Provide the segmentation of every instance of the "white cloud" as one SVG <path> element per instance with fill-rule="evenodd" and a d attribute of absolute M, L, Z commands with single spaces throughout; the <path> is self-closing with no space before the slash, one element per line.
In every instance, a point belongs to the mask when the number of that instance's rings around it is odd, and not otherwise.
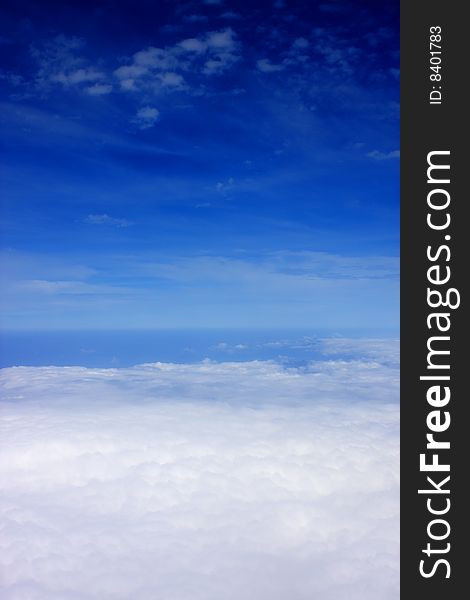
<path fill-rule="evenodd" d="M 163 86 L 167 88 L 178 89 L 183 89 L 185 86 L 184 78 L 179 74 L 172 72 L 166 72 L 160 75 L 160 80 Z"/>
<path fill-rule="evenodd" d="M 214 345 L 213 349 L 233 354 L 240 350 L 270 348 L 289 351 L 294 350 L 303 350 L 315 352 L 327 357 L 342 356 L 354 357 L 363 361 L 376 362 L 393 369 L 399 369 L 399 341 L 394 339 L 354 338 L 321 338 L 309 336 L 291 337 L 275 340 L 244 344 L 233 344 L 223 341 Z"/>
<path fill-rule="evenodd" d="M 0 252 L 0 276 L 11 282 L 15 280 L 29 278 L 33 276 L 41 278 L 64 278 L 68 277 L 81 278 L 86 278 L 91 277 L 96 274 L 96 270 L 82 264 L 70 263 L 59 257 L 59 262 L 56 256 L 52 257 L 45 255 L 40 255 L 29 253 L 21 253 L 11 250 L 4 250 Z"/>
<path fill-rule="evenodd" d="M 196 14 L 191 14 L 193 15 L 188 15 L 183 17 L 183 20 L 188 23 L 204 23 L 208 21 L 208 17 L 204 15 Z"/>
<path fill-rule="evenodd" d="M 125 314 L 126 324 L 141 327 L 151 326 L 189 327 L 196 321 L 202 326 L 223 326 L 229 321 L 238 327 L 264 327 L 280 321 L 287 327 L 324 327 L 337 332 L 355 322 L 358 327 L 390 327 L 395 323 L 398 304 L 399 262 L 396 256 L 344 256 L 318 252 L 261 252 L 257 254 L 237 253 L 233 256 L 209 255 L 164 254 L 148 251 L 139 255 L 107 254 L 86 258 L 87 262 L 79 268 L 70 258 L 33 255 L 0 254 L 2 293 L 0 303 L 5 319 L 25 327 L 35 320 L 44 321 L 54 315 L 54 323 L 59 317 L 58 304 L 40 302 L 17 286 L 21 281 L 37 279 L 59 281 L 71 279 L 85 283 L 114 282 L 128 290 L 114 310 L 100 316 L 92 302 L 100 303 L 101 292 L 86 305 L 78 297 L 73 310 L 80 312 L 77 318 L 71 307 L 60 306 L 63 323 L 78 319 L 81 327 L 92 327 L 105 321 L 110 326 L 119 327 Z M 214 182 L 205 192 L 205 197 L 210 199 L 209 204 L 243 186 L 242 180 Z M 98 214 L 89 227 L 120 227 Z M 285 305 L 293 307 L 289 315 L 285 313 Z"/>
<path fill-rule="evenodd" d="M 215 189 L 217 192 L 225 196 L 233 189 L 235 182 L 234 178 L 230 177 L 226 180 L 217 182 Z"/>
<path fill-rule="evenodd" d="M 52 297 L 57 300 L 59 297 L 68 296 L 78 297 L 82 303 L 84 295 L 92 298 L 96 298 L 96 296 L 111 295 L 117 294 L 118 296 L 129 291 L 124 288 L 116 286 L 97 284 L 93 284 L 75 280 L 55 280 L 31 279 L 29 280 L 23 280 L 13 283 L 10 288 L 10 291 L 16 291 L 29 295 L 34 294 L 36 302 L 39 302 L 42 295 L 47 295 Z"/>
<path fill-rule="evenodd" d="M 157 92 L 159 91 L 158 81 L 162 82 L 162 87 L 176 89 L 190 89 L 189 85 L 182 85 L 184 72 L 193 75 L 211 75 L 218 74 L 230 68 L 239 58 L 239 45 L 234 32 L 230 27 L 219 31 L 210 31 L 197 37 L 184 39 L 176 44 L 163 48 L 149 47 L 134 54 L 130 64 L 124 65 L 115 70 L 114 74 L 120 82 L 121 88 L 126 90 L 147 89 Z M 165 84 L 165 77 L 169 72 L 175 77 L 181 78 L 178 85 L 169 86 Z"/>
<path fill-rule="evenodd" d="M 201 40 L 197 38 L 189 38 L 180 42 L 179 45 L 183 50 L 191 52 L 195 52 L 200 53 L 205 51 L 207 47 L 206 43 Z"/>
<path fill-rule="evenodd" d="M 228 63 L 227 63 L 225 58 L 218 57 L 214 59 L 210 59 L 204 63 L 203 73 L 207 75 L 212 75 L 223 72 L 230 64 L 230 59 Z"/>
<path fill-rule="evenodd" d="M 113 79 L 116 84 L 114 91 L 142 93 L 148 102 L 151 95 L 184 91 L 188 93 L 201 94 L 204 87 L 201 83 L 201 78 L 220 74 L 230 69 L 240 56 L 240 43 L 231 27 L 202 33 L 197 37 L 185 39 L 175 44 L 161 48 L 150 46 L 140 50 L 127 59 L 121 59 L 121 65 L 113 69 L 103 60 L 94 62 L 101 66 L 98 69 L 84 54 L 85 41 L 79 38 L 60 35 L 40 45 L 31 47 L 31 53 L 37 64 L 37 69 L 34 85 L 42 94 L 50 91 L 58 86 L 70 90 L 82 91 L 93 96 L 99 96 L 111 93 L 113 89 Z M 29 84 L 12 74 L 0 74 L 0 78 L 6 79 L 12 85 L 21 85 L 26 88 Z M 134 121 L 141 125 L 142 130 L 152 126 L 156 120 L 151 117 L 144 119 L 137 117 Z"/>
<path fill-rule="evenodd" d="M 379 279 L 397 281 L 399 273 L 399 257 L 363 256 L 345 256 L 319 252 L 303 251 L 282 251 L 271 253 L 265 253 L 249 259 L 207 255 L 175 257 L 169 260 L 151 261 L 132 267 L 149 276 L 163 277 L 188 282 L 195 279 L 200 281 L 211 282 L 221 281 L 232 282 L 237 286 L 250 282 L 268 287 L 289 289 L 298 284 L 307 284 L 313 293 L 316 284 L 329 281 L 375 281 Z M 233 189 L 235 181 L 232 177 L 224 181 L 218 181 L 214 187 L 215 192 L 226 193 Z"/>
<path fill-rule="evenodd" d="M 309 47 L 310 43 L 309 42 L 306 38 L 300 37 L 295 39 L 292 45 L 293 48 L 300 49 L 304 49 L 308 47 Z"/>
<path fill-rule="evenodd" d="M 284 70 L 285 66 L 282 64 L 275 64 L 271 63 L 268 59 L 259 59 L 256 64 L 259 71 L 268 73 L 271 72 L 276 72 Z"/>
<path fill-rule="evenodd" d="M 82 56 L 77 53 L 86 43 L 80 38 L 59 35 L 45 43 L 42 47 L 31 47 L 31 53 L 38 65 L 38 70 L 36 76 L 36 85 L 42 89 L 59 84 L 67 88 L 77 87 L 82 90 L 82 84 L 89 84 L 95 82 L 101 82 L 106 78 L 106 74 L 92 65 Z"/>
<path fill-rule="evenodd" d="M 145 69 L 151 68 L 164 69 L 168 69 L 178 65 L 177 59 L 173 54 L 170 49 L 165 49 L 150 47 L 148 49 L 140 51 L 134 54 L 134 60 L 135 64 Z"/>
<path fill-rule="evenodd" d="M 235 39 L 233 30 L 229 28 L 223 31 L 211 32 L 207 34 L 205 40 L 208 49 L 209 59 L 204 63 L 203 74 L 210 75 L 219 74 L 229 69 L 238 59 L 238 45 Z"/>
<path fill-rule="evenodd" d="M 129 91 L 136 90 L 136 81 L 132 77 L 128 77 L 120 80 L 120 85 L 122 90 Z"/>
<path fill-rule="evenodd" d="M 232 29 L 227 29 L 223 31 L 217 31 L 208 33 L 206 38 L 206 42 L 209 48 L 232 50 L 234 49 L 235 45 L 234 35 Z"/>
<path fill-rule="evenodd" d="M 147 129 L 153 127 L 156 123 L 159 117 L 159 111 L 154 107 L 146 106 L 138 110 L 133 120 L 134 123 L 137 124 L 140 129 Z"/>
<path fill-rule="evenodd" d="M 237 600 L 255 595 L 257 599 L 394 600 L 398 597 L 398 371 L 377 361 L 357 360 L 313 363 L 308 369 L 285 369 L 272 362 L 175 364 L 150 364 L 127 369 L 41 368 L 3 369 L 3 422 L 0 481 L 4 490 L 0 502 L 4 571 L 2 597 L 11 600 L 28 597 L 38 600 L 72 598 L 88 599 L 165 598 L 200 600 Z"/>
<path fill-rule="evenodd" d="M 392 159 L 401 157 L 400 156 L 400 152 L 399 150 L 391 151 L 387 153 L 381 152 L 383 151 L 374 150 L 370 152 L 366 155 L 366 156 L 375 160 L 380 160 L 378 161 Z"/>
<path fill-rule="evenodd" d="M 62 83 L 65 86 L 74 85 L 82 83 L 87 83 L 102 79 L 104 78 L 104 73 L 93 68 L 83 68 L 67 72 L 61 71 L 51 75 L 50 81 Z"/>
<path fill-rule="evenodd" d="M 112 86 L 108 84 L 101 84 L 97 83 L 92 86 L 89 87 L 85 90 L 88 94 L 96 96 L 109 94 L 112 90 Z"/>
<path fill-rule="evenodd" d="M 362 339 L 340 338 L 327 338 L 320 341 L 322 354 L 327 355 L 350 354 L 377 361 L 385 365 L 389 365 L 395 368 L 399 368 L 400 353 L 399 341 L 379 339 Z"/>
<path fill-rule="evenodd" d="M 121 80 L 131 79 L 133 78 L 135 79 L 141 76 L 146 74 L 148 70 L 147 67 L 142 66 L 133 64 L 134 65 L 122 66 L 115 70 L 114 74 Z"/>
<path fill-rule="evenodd" d="M 115 70 L 114 73 L 120 83 L 121 88 L 126 91 L 147 88 L 154 92 L 158 90 L 158 81 L 162 80 L 166 73 L 172 73 L 174 77 L 179 77 L 182 81 L 182 76 L 174 72 L 182 67 L 181 62 L 175 49 L 164 48 L 149 47 L 134 54 L 132 60 L 132 64 L 124 65 Z"/>
<path fill-rule="evenodd" d="M 242 18 L 241 14 L 233 11 L 226 11 L 220 15 L 220 18 L 224 19 L 233 20 L 237 20 L 242 19 Z"/>
<path fill-rule="evenodd" d="M 111 225 L 117 227 L 127 227 L 133 224 L 132 222 L 126 219 L 112 217 L 107 214 L 89 214 L 85 219 L 86 223 L 94 225 Z"/>

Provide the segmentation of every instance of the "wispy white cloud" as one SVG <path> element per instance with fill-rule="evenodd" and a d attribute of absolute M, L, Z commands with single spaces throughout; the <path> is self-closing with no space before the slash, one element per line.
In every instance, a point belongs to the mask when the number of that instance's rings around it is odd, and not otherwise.
<path fill-rule="evenodd" d="M 14 87 L 19 86 L 25 83 L 24 77 L 18 74 L 11 71 L 7 71 L 3 69 L 0 69 L 0 79 L 7 82 Z"/>
<path fill-rule="evenodd" d="M 70 319 L 78 311 L 85 327 L 105 322 L 110 327 L 122 322 L 123 315 L 128 326 L 172 326 L 197 322 L 213 326 L 228 320 L 240 326 L 258 326 L 262 323 L 282 322 L 286 327 L 315 326 L 341 328 L 345 321 L 357 323 L 359 328 L 371 323 L 387 327 L 390 321 L 377 322 L 375 305 L 389 319 L 395 319 L 399 285 L 399 265 L 397 257 L 354 257 L 311 252 L 283 252 L 257 253 L 253 256 L 169 255 L 142 252 L 137 255 L 91 255 L 81 270 L 57 256 L 51 265 L 47 258 L 25 257 L 3 256 L 5 265 L 0 271 L 3 280 L 2 309 L 5 318 L 26 326 L 31 315 L 54 315 L 54 323 L 60 318 L 54 303 L 63 300 L 63 290 L 50 285 L 47 298 L 34 299 L 24 286 L 32 280 L 76 282 L 69 288 L 67 306 L 63 305 L 62 319 Z M 100 316 L 99 310 L 106 295 L 115 303 L 114 309 Z M 106 219 L 97 218 L 95 227 L 106 226 Z M 84 288 L 89 291 L 89 303 L 82 302 Z M 225 194 L 223 181 L 221 190 L 213 189 L 212 194 Z M 293 307 L 289 316 L 285 312 L 285 305 Z"/>
<path fill-rule="evenodd" d="M 161 48 L 152 46 L 140 50 L 113 70 L 104 66 L 106 62 L 97 60 L 95 65 L 85 55 L 85 39 L 59 35 L 40 45 L 31 46 L 31 54 L 38 66 L 35 81 L 35 87 L 43 93 L 47 92 L 58 86 L 68 89 L 82 91 L 92 96 L 101 96 L 113 92 L 113 80 L 118 83 L 114 91 L 149 93 L 156 94 L 166 92 L 184 91 L 189 92 L 196 88 L 200 94 L 200 82 L 194 81 L 191 86 L 186 80 L 186 75 L 193 77 L 205 77 L 219 74 L 229 69 L 239 58 L 240 43 L 231 27 L 219 30 L 210 31 L 193 38 L 184 39 L 171 46 Z M 3 76 L 13 85 L 14 72 Z"/>
<path fill-rule="evenodd" d="M 259 71 L 267 73 L 274 72 L 276 72 L 284 70 L 285 66 L 284 64 L 274 64 L 269 61 L 271 60 L 265 59 L 259 59 L 256 64 Z"/>
<path fill-rule="evenodd" d="M 82 68 L 66 72 L 62 71 L 51 74 L 50 79 L 51 82 L 57 82 L 67 86 L 75 85 L 83 83 L 88 83 L 103 79 L 105 77 L 104 73 L 91 67 L 89 68 Z"/>
<path fill-rule="evenodd" d="M 352 45 L 348 46 L 343 45 L 341 46 L 336 44 L 336 38 L 329 40 L 324 39 L 318 42 L 315 47 L 315 51 L 325 59 L 325 66 L 331 74 L 351 76 L 354 72 L 354 64 L 358 59 L 360 55 L 360 50 Z"/>
<path fill-rule="evenodd" d="M 208 17 L 206 15 L 196 14 L 193 14 L 189 15 L 185 15 L 183 18 L 184 21 L 188 23 L 205 23 L 208 21 Z"/>
<path fill-rule="evenodd" d="M 114 74 L 120 82 L 121 88 L 126 90 L 151 89 L 156 93 L 162 86 L 177 89 L 183 89 L 184 74 L 215 75 L 228 69 L 239 59 L 239 45 L 234 32 L 230 27 L 219 31 L 213 31 L 191 38 L 183 39 L 174 45 L 163 48 L 149 47 L 134 54 L 131 60 L 114 71 Z M 177 85 L 169 86 L 168 82 L 172 77 L 174 82 L 178 81 Z M 190 90 L 189 86 L 185 84 L 184 89 Z"/>
<path fill-rule="evenodd" d="M 205 39 L 208 48 L 217 49 L 221 49 L 225 50 L 232 51 L 235 47 L 234 33 L 232 29 L 228 29 L 221 31 L 215 31 L 208 33 Z"/>
<path fill-rule="evenodd" d="M 304 49 L 309 48 L 310 44 L 309 40 L 303 37 L 299 37 L 294 40 L 292 44 L 292 47 L 296 49 Z"/>
<path fill-rule="evenodd" d="M 159 119 L 159 110 L 154 107 L 146 106 L 139 109 L 134 117 L 133 122 L 141 129 L 147 129 L 153 127 Z"/>
<path fill-rule="evenodd" d="M 89 214 L 84 220 L 86 223 L 94 225 L 109 225 L 121 228 L 124 227 L 129 227 L 133 223 L 126 219 L 113 217 L 105 213 L 106 214 Z"/>
<path fill-rule="evenodd" d="M 226 353 L 230 356 L 234 356 L 247 349 L 255 350 L 274 349 L 280 352 L 295 350 L 309 351 L 329 358 L 341 356 L 343 361 L 345 356 L 354 357 L 358 360 L 373 363 L 374 361 L 383 366 L 389 367 L 393 370 L 399 368 L 400 354 L 399 339 L 347 338 L 342 337 L 324 338 L 304 335 L 300 337 L 286 337 L 274 340 L 256 342 L 236 343 L 237 344 L 222 341 L 213 346 L 213 349 Z"/>
<path fill-rule="evenodd" d="M 121 295 L 124 293 L 129 293 L 129 290 L 121 287 L 101 284 L 96 284 L 80 281 L 68 279 L 69 280 L 57 280 L 32 279 L 28 280 L 23 280 L 13 283 L 9 290 L 10 293 L 14 289 L 18 292 L 26 294 L 35 294 L 51 296 L 55 299 L 59 299 L 64 296 L 81 297 L 85 295 L 92 297 L 115 295 Z"/>
<path fill-rule="evenodd" d="M 56 256 L 43 255 L 31 253 L 23 253 L 9 249 L 0 251 L 0 276 L 5 278 L 5 283 L 8 281 L 37 278 L 46 279 L 64 279 L 67 277 L 80 280 L 85 280 L 96 274 L 96 270 L 93 268 L 80 262 L 68 261 Z"/>
<path fill-rule="evenodd" d="M 299 283 L 345 280 L 358 280 L 397 279 L 399 274 L 399 262 L 397 257 L 354 257 L 307 251 L 302 252 L 285 251 L 261 254 L 251 259 L 219 256 L 175 257 L 168 261 L 150 261 L 145 264 L 141 264 L 141 268 L 158 276 L 163 275 L 189 281 L 194 278 L 231 281 L 240 283 L 244 281 L 263 281 L 267 285 L 284 285 Z M 235 183 L 234 182 L 219 182 L 216 187 L 216 191 L 223 193 Z"/>
<path fill-rule="evenodd" d="M 239 13 L 232 11 L 226 11 L 220 15 L 221 20 L 222 19 L 233 20 L 237 20 L 242 19 L 242 15 Z"/>
<path fill-rule="evenodd" d="M 205 43 L 207 48 L 208 58 L 205 62 L 202 72 L 207 75 L 212 75 L 222 73 L 231 67 L 239 59 L 238 48 L 238 43 L 235 38 L 233 30 L 229 28 L 222 31 L 209 32 L 205 38 Z"/>
<path fill-rule="evenodd" d="M 398 340 L 370 339 L 332 338 L 327 338 L 319 341 L 322 354 L 327 356 L 342 355 L 347 354 L 355 356 L 359 356 L 363 359 L 377 361 L 384 365 L 390 365 L 398 370 L 400 358 L 400 346 Z"/>
<path fill-rule="evenodd" d="M 85 88 L 85 91 L 89 94 L 93 96 L 97 96 L 106 95 L 112 92 L 112 85 L 108 84 L 103 84 L 97 83 L 92 86 Z"/>
<path fill-rule="evenodd" d="M 398 150 L 391 151 L 387 153 L 388 152 L 377 151 L 379 150 L 374 150 L 370 152 L 366 154 L 366 156 L 375 160 L 379 160 L 379 161 L 392 159 L 399 158 L 400 156 L 400 151 Z"/>
<path fill-rule="evenodd" d="M 205 51 L 207 47 L 205 43 L 201 39 L 195 38 L 188 38 L 183 40 L 179 43 L 179 47 L 186 51 L 191 52 L 201 53 Z"/>
<path fill-rule="evenodd" d="M 218 193 L 223 195 L 226 196 L 233 188 L 235 184 L 235 181 L 233 177 L 229 177 L 227 180 L 223 181 L 218 181 L 215 187 L 215 189 Z"/>
<path fill-rule="evenodd" d="M 45 90 L 57 84 L 65 88 L 85 89 L 89 92 L 90 88 L 84 88 L 85 85 L 98 82 L 103 86 L 107 85 L 105 81 L 107 77 L 105 72 L 91 64 L 81 53 L 85 45 L 85 41 L 81 38 L 59 35 L 40 46 L 32 46 L 31 53 L 38 65 L 38 70 L 36 76 L 36 85 L 40 90 Z"/>
<path fill-rule="evenodd" d="M 189 32 L 184 35 L 185 27 L 180 23 L 166 26 L 165 32 L 171 32 L 171 43 L 167 45 L 149 45 L 129 56 L 120 55 L 118 60 L 109 56 L 93 56 L 84 39 L 60 35 L 42 43 L 35 43 L 30 51 L 37 64 L 35 87 L 11 73 L 3 75 L 12 87 L 17 87 L 16 96 L 37 92 L 43 94 L 60 90 L 83 92 L 97 98 L 113 91 L 134 95 L 137 107 L 142 104 L 152 104 L 155 96 L 182 93 L 195 96 L 217 94 L 216 76 L 230 71 L 243 57 L 245 32 L 242 26 L 236 33 L 238 14 L 223 7 L 205 8 L 205 12 L 211 15 L 211 25 L 201 31 L 203 25 L 209 18 L 203 14 L 182 14 L 195 7 L 185 3 L 174 15 L 184 21 L 201 24 L 197 36 L 192 27 L 187 28 Z M 333 98 L 338 102 L 353 103 L 362 111 L 356 102 L 363 91 L 361 78 L 367 69 L 369 80 L 390 80 L 398 77 L 398 70 L 389 65 L 380 67 L 380 45 L 393 34 L 393 29 L 381 26 L 360 40 L 338 27 L 311 27 L 308 33 L 302 28 L 292 29 L 291 44 L 286 45 L 281 26 L 260 27 L 256 47 L 244 56 L 258 73 L 266 74 L 266 80 L 273 74 L 283 72 L 286 84 L 284 93 L 301 100 L 304 113 L 313 107 L 320 97 Z M 220 19 L 233 20 L 232 27 L 214 28 L 213 22 L 221 23 Z M 330 4 L 320 5 L 320 10 L 344 10 L 345 6 L 341 2 L 337 7 Z M 164 111 L 166 102 L 156 99 L 155 103 Z M 272 5 L 278 8 L 286 7 L 286 2 L 280 1 Z M 387 110 L 383 103 L 373 109 L 378 112 Z M 354 97 L 346 101 L 346 93 L 351 93 Z M 329 81 L 326 87 L 322 81 Z M 291 15 L 283 14 L 286 19 Z"/>
<path fill-rule="evenodd" d="M 163 87 L 168 88 L 175 90 L 176 89 L 180 90 L 185 88 L 185 81 L 182 75 L 172 72 L 165 72 L 160 75 L 159 78 Z"/>

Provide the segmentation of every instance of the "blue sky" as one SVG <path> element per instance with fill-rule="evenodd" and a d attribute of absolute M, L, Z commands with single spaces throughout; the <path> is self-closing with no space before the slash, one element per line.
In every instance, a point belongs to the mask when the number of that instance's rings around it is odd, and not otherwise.
<path fill-rule="evenodd" d="M 1 15 L 0 52 L 2 179 L 1 237 L 2 325 L 8 329 L 225 328 L 397 328 L 398 322 L 399 158 L 398 2 L 381 2 L 245 2 L 208 0 L 195 2 L 36 2 L 5 2 Z"/>

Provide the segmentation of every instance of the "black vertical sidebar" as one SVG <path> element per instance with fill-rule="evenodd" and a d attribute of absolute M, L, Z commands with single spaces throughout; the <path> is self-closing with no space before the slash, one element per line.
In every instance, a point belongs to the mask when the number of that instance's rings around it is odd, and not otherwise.
<path fill-rule="evenodd" d="M 470 354 L 469 343 L 468 279 L 470 272 L 470 229 L 466 217 L 470 200 L 467 183 L 470 178 L 470 168 L 466 166 L 468 125 L 466 90 L 469 89 L 470 26 L 464 15 L 465 2 L 429 0 L 425 2 L 401 1 L 401 365 L 401 599 L 460 599 L 467 594 L 470 573 L 467 511 L 470 505 L 470 448 L 469 394 L 466 388 L 467 358 Z M 436 470 L 422 470 L 419 462 L 421 453 L 427 466 L 436 460 Z M 430 300 L 436 307 L 429 306 L 428 289 L 442 293 L 432 294 Z M 438 446 L 427 448 L 429 434 Z M 446 387 L 451 398 L 445 402 Z"/>

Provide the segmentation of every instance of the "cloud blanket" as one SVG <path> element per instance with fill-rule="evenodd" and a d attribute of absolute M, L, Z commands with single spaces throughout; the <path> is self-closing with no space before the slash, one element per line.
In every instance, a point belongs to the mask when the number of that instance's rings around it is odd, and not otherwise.
<path fill-rule="evenodd" d="M 328 359 L 302 368 L 287 368 L 270 361 L 182 364 L 149 364 L 123 369 L 89 369 L 77 367 L 18 367 L 3 370 L 1 481 L 1 537 L 2 599 L 13 600 L 398 600 L 398 370 L 388 343 L 361 344 L 355 360 L 337 360 L 334 355 L 351 342 L 328 343 Z"/>

